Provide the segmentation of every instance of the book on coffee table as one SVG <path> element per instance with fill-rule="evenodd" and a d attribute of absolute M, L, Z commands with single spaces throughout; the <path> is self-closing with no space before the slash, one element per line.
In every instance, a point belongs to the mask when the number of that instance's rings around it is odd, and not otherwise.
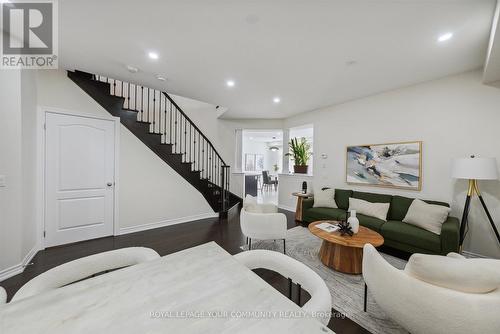
<path fill-rule="evenodd" d="M 323 223 L 318 224 L 314 227 L 316 227 L 323 230 L 327 232 L 335 232 L 339 230 L 339 227 L 336 225 L 329 223 L 325 222 Z"/>

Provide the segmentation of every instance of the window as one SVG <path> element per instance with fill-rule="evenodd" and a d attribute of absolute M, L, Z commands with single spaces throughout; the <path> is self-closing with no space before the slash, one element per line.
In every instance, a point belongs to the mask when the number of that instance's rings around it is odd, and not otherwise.
<path fill-rule="evenodd" d="M 264 156 L 261 154 L 245 154 L 245 170 L 248 171 L 254 171 L 259 172 L 263 170 L 264 168 Z"/>

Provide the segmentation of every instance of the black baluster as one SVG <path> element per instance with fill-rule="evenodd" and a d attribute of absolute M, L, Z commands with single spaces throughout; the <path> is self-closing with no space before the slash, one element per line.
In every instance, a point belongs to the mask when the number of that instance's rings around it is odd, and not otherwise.
<path fill-rule="evenodd" d="M 188 162 L 187 159 L 187 120 L 188 119 L 184 118 L 184 150 L 185 161 Z"/>
<path fill-rule="evenodd" d="M 153 133 L 156 133 L 156 102 L 155 104 L 156 98 L 156 92 L 157 91 L 153 90 L 153 123 L 152 121 L 153 128 Z"/>
<path fill-rule="evenodd" d="M 174 127 L 175 133 L 175 139 L 174 139 L 175 141 L 174 146 L 176 154 L 177 152 L 177 134 L 178 132 L 177 127 L 178 121 L 177 123 L 178 117 L 178 112 L 176 107 L 175 109 L 176 112 L 175 117 L 175 123 Z"/>
<path fill-rule="evenodd" d="M 184 161 L 183 141 L 183 116 L 180 112 L 180 109 L 179 112 L 179 143 L 180 143 L 179 148 L 179 152 L 181 155 L 183 163 Z"/>
<path fill-rule="evenodd" d="M 145 87 L 141 86 L 141 121 L 144 121 L 144 88 Z"/>
<path fill-rule="evenodd" d="M 169 124 L 170 128 L 170 134 L 169 132 L 170 140 L 169 142 L 171 145 L 172 141 L 172 136 L 173 132 L 172 127 L 173 120 L 172 109 L 172 105 L 170 101 L 169 100 L 170 112 L 170 120 Z"/>
<path fill-rule="evenodd" d="M 167 109 L 165 103 L 165 102 L 163 103 L 164 107 L 164 111 L 161 107 L 161 102 L 162 100 L 165 101 L 165 100 L 162 93 L 160 96 L 160 111 L 163 111 L 164 116 L 163 119 L 163 143 L 166 143 L 166 131 L 167 113 Z"/>
<path fill-rule="evenodd" d="M 127 104 L 127 109 L 131 109 L 130 106 L 130 102 L 131 90 L 130 88 L 131 84 L 129 81 L 128 86 L 128 95 L 127 102 L 128 106 Z"/>
<path fill-rule="evenodd" d="M 150 122 L 150 88 L 147 88 L 148 92 L 147 107 L 147 120 L 145 121 Z"/>

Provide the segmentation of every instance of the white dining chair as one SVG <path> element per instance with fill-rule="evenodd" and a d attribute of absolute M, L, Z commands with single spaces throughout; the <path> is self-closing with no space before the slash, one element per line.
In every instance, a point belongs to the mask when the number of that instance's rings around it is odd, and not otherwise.
<path fill-rule="evenodd" d="M 289 298 L 291 298 L 291 290 L 292 282 L 298 283 L 298 294 L 297 303 L 300 307 L 300 288 L 302 287 L 311 295 L 311 299 L 302 306 L 303 311 L 310 316 L 315 318 L 324 324 L 328 324 L 332 307 L 330 291 L 322 278 L 314 271 L 304 264 L 286 255 L 277 252 L 266 250 L 251 250 L 234 255 L 234 258 L 251 270 L 261 268 L 271 270 L 280 274 L 288 279 L 289 283 Z"/>
<path fill-rule="evenodd" d="M 129 247 L 100 253 L 74 260 L 51 269 L 39 275 L 28 282 L 17 291 L 11 301 L 15 301 L 35 295 L 45 291 L 55 289 L 93 276 L 94 275 L 108 271 L 122 268 L 149 261 L 156 259 L 160 257 L 158 253 L 150 248 L 138 247 Z"/>
<path fill-rule="evenodd" d="M 5 304 L 7 301 L 7 294 L 4 288 L 2 287 L 0 287 L 0 305 Z"/>
<path fill-rule="evenodd" d="M 252 239 L 263 240 L 283 240 L 283 253 L 286 253 L 286 244 L 287 222 L 286 214 L 278 213 L 278 209 L 276 205 L 268 203 L 259 205 L 254 197 L 247 195 L 244 201 L 240 216 L 240 225 L 243 233 L 247 238 L 249 250 L 251 249 L 252 243 Z"/>

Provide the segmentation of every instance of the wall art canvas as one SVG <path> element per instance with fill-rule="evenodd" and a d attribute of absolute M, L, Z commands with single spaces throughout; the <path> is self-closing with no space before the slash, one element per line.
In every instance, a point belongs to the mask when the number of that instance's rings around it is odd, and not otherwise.
<path fill-rule="evenodd" d="M 422 168 L 422 142 L 418 141 L 416 142 L 408 142 L 381 144 L 351 146 L 347 147 L 346 162 L 346 183 L 353 184 L 407 189 L 416 190 L 420 190 L 422 178 L 421 172 Z"/>

